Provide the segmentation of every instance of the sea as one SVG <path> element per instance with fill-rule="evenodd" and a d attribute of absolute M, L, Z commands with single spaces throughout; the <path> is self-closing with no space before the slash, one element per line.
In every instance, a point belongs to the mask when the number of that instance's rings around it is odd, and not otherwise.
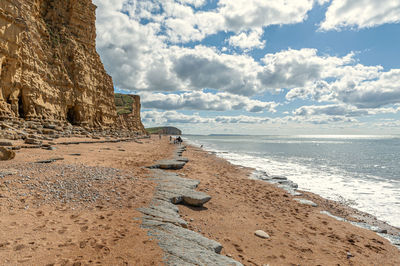
<path fill-rule="evenodd" d="M 212 152 L 234 164 L 253 168 L 258 171 L 264 171 L 269 175 L 285 176 L 290 180 L 298 184 L 300 190 L 316 193 L 324 198 L 348 203 L 355 208 L 373 215 L 379 219 L 400 228 L 400 135 L 325 135 L 259 136 L 213 135 L 206 136 L 185 135 L 184 140 L 193 145 L 198 146 L 203 145 L 203 149 Z"/>

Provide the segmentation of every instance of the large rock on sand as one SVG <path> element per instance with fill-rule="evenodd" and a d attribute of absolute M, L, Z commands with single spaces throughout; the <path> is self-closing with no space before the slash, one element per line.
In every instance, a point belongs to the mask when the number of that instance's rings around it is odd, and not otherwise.
<path fill-rule="evenodd" d="M 15 158 L 15 152 L 11 150 L 6 149 L 8 148 L 0 147 L 0 160 L 10 160 L 14 158 Z"/>
<path fill-rule="evenodd" d="M 174 160 L 161 160 L 157 162 L 156 168 L 164 169 L 168 169 L 175 170 L 182 169 L 184 167 L 185 163 L 185 162 Z"/>

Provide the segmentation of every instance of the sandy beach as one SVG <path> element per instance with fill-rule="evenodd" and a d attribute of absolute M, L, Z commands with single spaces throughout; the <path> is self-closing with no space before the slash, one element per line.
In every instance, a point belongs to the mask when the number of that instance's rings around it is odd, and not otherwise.
<path fill-rule="evenodd" d="M 167 137 L 124 142 L 69 145 L 54 145 L 55 150 L 33 149 L 22 149 L 18 151 L 14 160 L 1 162 L 0 213 L 0 265 L 163 265 L 163 251 L 140 225 L 141 213 L 136 210 L 149 205 L 155 189 L 155 184 L 150 178 L 150 172 L 146 167 L 158 160 L 171 157 L 176 146 L 170 143 Z M 188 228 L 221 243 L 223 247 L 221 254 L 228 256 L 246 265 L 400 265 L 400 251 L 374 232 L 356 227 L 348 223 L 338 221 L 326 215 L 320 214 L 320 210 L 328 210 L 334 213 L 333 204 L 309 193 L 305 196 L 318 203 L 318 207 L 304 206 L 293 200 L 291 195 L 268 183 L 249 179 L 252 170 L 233 165 L 226 161 L 190 145 L 183 155 L 190 160 L 183 169 L 174 171 L 183 177 L 200 180 L 199 189 L 213 198 L 202 207 L 190 207 L 179 205 L 180 214 L 188 223 Z M 255 230 L 263 230 L 269 234 L 270 239 L 263 239 L 254 235 Z M 58 159 L 48 163 L 37 163 L 50 159 Z M 346 211 L 338 208 L 336 213 Z M 62 142 L 66 139 L 59 139 L 55 142 Z"/>

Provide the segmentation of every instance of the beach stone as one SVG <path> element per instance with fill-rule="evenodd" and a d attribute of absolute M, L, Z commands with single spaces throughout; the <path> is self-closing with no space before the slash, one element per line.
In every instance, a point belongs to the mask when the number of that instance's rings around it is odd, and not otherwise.
<path fill-rule="evenodd" d="M 42 142 L 36 139 L 32 138 L 26 138 L 24 142 L 27 144 L 38 145 L 40 145 Z"/>
<path fill-rule="evenodd" d="M 7 148 L 1 147 L 0 148 L 0 160 L 11 160 L 15 158 L 16 153 L 12 150 L 8 150 Z"/>
<path fill-rule="evenodd" d="M 48 123 L 45 123 L 43 126 L 44 128 L 49 129 L 55 129 L 56 127 L 56 125 Z"/>
<path fill-rule="evenodd" d="M 0 142 L 0 146 L 13 146 L 13 143 L 10 141 L 1 139 Z"/>
<path fill-rule="evenodd" d="M 49 135 L 54 135 L 55 134 L 55 130 L 46 128 L 42 129 L 42 134 Z"/>
<path fill-rule="evenodd" d="M 173 160 L 161 160 L 156 163 L 155 165 L 148 167 L 153 169 L 156 168 L 168 170 L 177 170 L 182 169 L 185 165 L 186 163 L 175 160 L 171 159 Z"/>
<path fill-rule="evenodd" d="M 169 199 L 172 203 L 177 204 L 182 203 L 186 205 L 198 207 L 200 207 L 211 199 L 211 197 L 205 193 L 197 191 L 184 188 L 172 187 L 162 187 L 157 191 L 156 195 L 161 195 L 165 198 Z"/>
<path fill-rule="evenodd" d="M 388 233 L 387 229 L 376 228 L 378 229 L 372 231 L 374 231 L 374 232 L 382 234 L 387 234 Z"/>
<path fill-rule="evenodd" d="M 189 159 L 187 158 L 181 157 L 176 158 L 176 160 L 180 162 L 185 162 L 185 163 L 189 162 Z"/>
<path fill-rule="evenodd" d="M 200 207 L 204 204 L 211 200 L 211 196 L 208 195 L 202 192 L 194 191 L 190 191 L 190 192 L 185 194 L 182 196 L 183 202 L 186 205 L 194 206 L 196 207 Z"/>
<path fill-rule="evenodd" d="M 165 169 L 178 170 L 183 168 L 186 163 L 184 162 L 179 161 L 175 160 L 161 160 L 157 162 L 156 167 L 156 168 Z"/>
<path fill-rule="evenodd" d="M 287 177 L 283 176 L 272 176 L 271 179 L 276 180 L 287 180 Z"/>
<path fill-rule="evenodd" d="M 255 235 L 261 238 L 266 239 L 270 238 L 270 236 L 265 232 L 261 230 L 258 230 L 254 232 Z"/>
<path fill-rule="evenodd" d="M 317 207 L 318 205 L 312 201 L 304 199 L 299 198 L 295 198 L 294 200 L 299 202 L 301 204 L 308 205 L 313 207 Z"/>
<path fill-rule="evenodd" d="M 296 189 L 298 188 L 298 184 L 293 182 L 294 181 L 288 180 L 280 180 L 277 182 L 280 186 L 285 187 L 285 186 L 287 187 Z"/>

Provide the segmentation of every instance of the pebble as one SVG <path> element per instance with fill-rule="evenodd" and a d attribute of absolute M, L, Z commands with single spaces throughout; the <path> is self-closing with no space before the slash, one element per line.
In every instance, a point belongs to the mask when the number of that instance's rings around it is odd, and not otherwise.
<path fill-rule="evenodd" d="M 258 230 L 254 232 L 255 235 L 261 238 L 266 239 L 270 238 L 270 236 L 265 232 L 261 230 Z"/>

